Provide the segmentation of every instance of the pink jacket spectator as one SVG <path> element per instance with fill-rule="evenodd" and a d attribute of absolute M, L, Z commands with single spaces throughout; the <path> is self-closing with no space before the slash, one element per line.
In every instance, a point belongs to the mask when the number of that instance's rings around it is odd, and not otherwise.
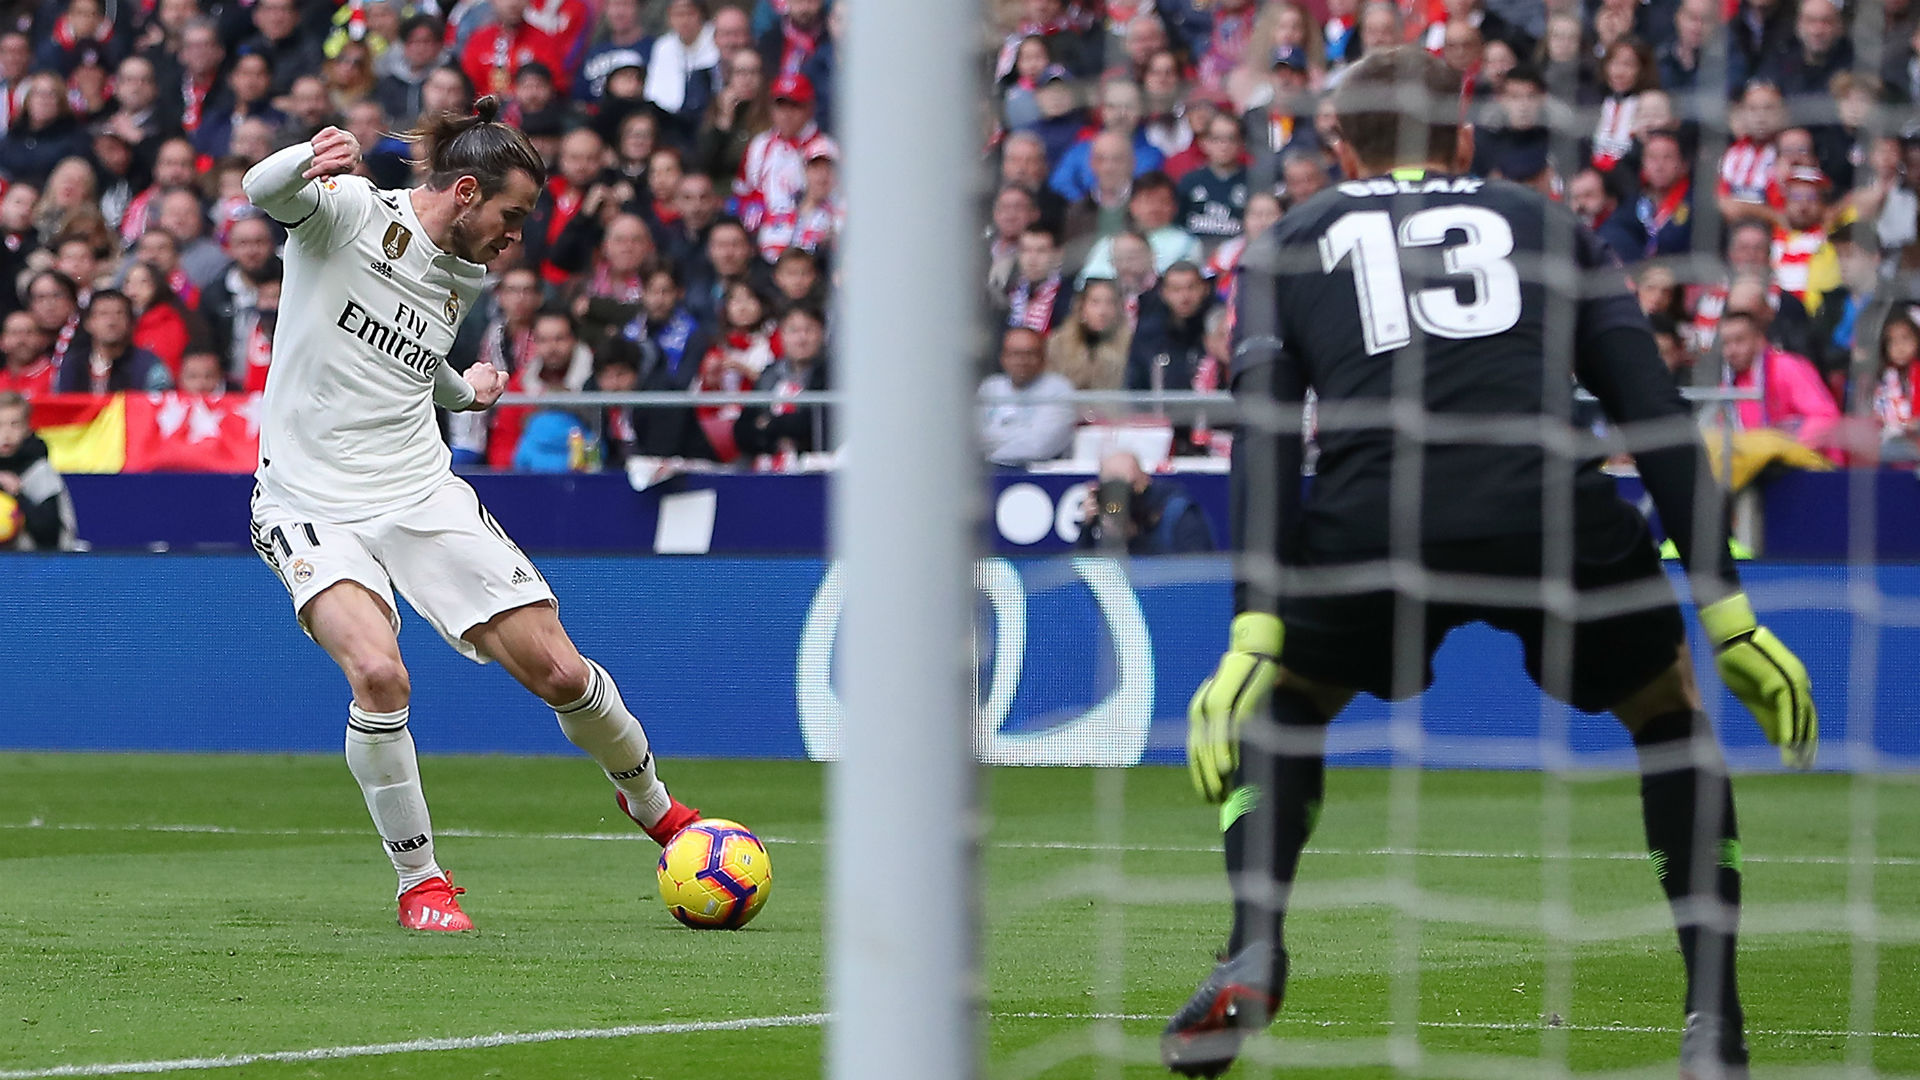
<path fill-rule="evenodd" d="M 1839 464 L 1845 464 L 1845 455 L 1829 438 L 1841 419 L 1840 408 L 1814 366 L 1805 358 L 1770 346 L 1746 372 L 1734 376 L 1730 385 L 1738 390 L 1761 386 L 1762 400 L 1736 403 L 1741 424 L 1745 428 L 1771 427 L 1785 430 L 1803 445 L 1815 448 Z"/>

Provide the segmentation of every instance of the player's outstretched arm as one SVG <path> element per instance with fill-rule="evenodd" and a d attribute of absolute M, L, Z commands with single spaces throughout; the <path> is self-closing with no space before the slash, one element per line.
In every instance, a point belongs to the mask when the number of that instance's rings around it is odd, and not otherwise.
<path fill-rule="evenodd" d="M 1296 521 L 1301 489 L 1303 403 L 1306 385 L 1297 361 L 1285 350 L 1278 329 L 1275 278 L 1255 265 L 1244 271 L 1232 390 L 1242 406 L 1243 420 L 1233 442 L 1230 483 L 1230 535 L 1236 561 L 1235 617 L 1230 627 L 1229 646 L 1213 673 L 1195 692 L 1189 706 L 1188 761 L 1191 783 L 1204 800 L 1217 804 L 1227 799 L 1237 781 L 1240 731 L 1248 720 L 1262 714 L 1279 673 L 1284 627 L 1278 615 L 1278 575 L 1285 559 L 1289 526 Z"/>
<path fill-rule="evenodd" d="M 319 204 L 319 196 L 311 187 L 312 179 L 351 172 L 359 160 L 361 150 L 353 134 L 329 126 L 308 142 L 292 144 L 256 163 L 243 177 L 242 186 L 250 201 L 276 220 L 291 227 L 311 216 Z"/>
<path fill-rule="evenodd" d="M 1677 434 L 1633 450 L 1641 478 L 1685 564 L 1699 608 L 1702 628 L 1716 649 L 1717 667 L 1726 686 L 1744 703 L 1788 766 L 1811 768 L 1818 750 L 1818 720 L 1804 664 L 1773 633 L 1757 624 L 1749 599 L 1741 588 L 1729 548 L 1726 494 L 1707 466 L 1703 445 L 1689 409 L 1659 357 L 1658 349 L 1630 297 L 1621 290 L 1617 303 L 1612 295 L 1584 303 L 1576 353 L 1577 374 L 1616 424 L 1660 423 Z"/>

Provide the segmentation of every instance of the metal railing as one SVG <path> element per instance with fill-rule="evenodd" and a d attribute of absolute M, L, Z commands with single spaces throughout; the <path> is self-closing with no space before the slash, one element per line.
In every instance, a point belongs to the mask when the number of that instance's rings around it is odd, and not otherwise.
<path fill-rule="evenodd" d="M 685 408 L 730 405 L 756 406 L 779 405 L 837 407 L 845 402 L 841 391 L 827 390 L 784 394 L 768 391 L 714 392 L 618 392 L 572 391 L 532 394 L 512 393 L 503 395 L 498 404 L 510 406 L 589 407 Z M 1205 412 L 1210 418 L 1223 419 L 1238 415 L 1235 397 L 1225 392 L 1112 390 L 1108 391 L 1079 391 L 1043 402 L 1079 406 L 1130 406 L 1141 412 L 1181 415 L 1191 412 Z M 1684 387 L 1681 395 L 1698 406 L 1760 400 L 1759 390 L 1709 387 Z M 1591 402 L 1596 400 L 1583 389 L 1576 391 L 1576 401 Z"/>

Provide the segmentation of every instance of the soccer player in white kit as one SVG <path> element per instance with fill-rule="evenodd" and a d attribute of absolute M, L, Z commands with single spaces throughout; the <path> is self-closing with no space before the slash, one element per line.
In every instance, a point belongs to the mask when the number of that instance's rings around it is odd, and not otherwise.
<path fill-rule="evenodd" d="M 449 876 L 438 864 L 409 725 L 409 676 L 398 649 L 395 589 L 458 651 L 479 663 L 495 661 L 554 710 L 563 732 L 607 772 L 621 808 L 661 845 L 700 814 L 674 799 L 659 780 L 645 734 L 603 667 L 581 655 L 558 620 L 556 601 L 545 579 L 452 470 L 433 409 L 486 410 L 502 395 L 509 375 L 483 363 L 456 374 L 445 359 L 461 317 L 473 309 L 486 264 L 517 240 L 546 177 L 541 158 L 520 132 L 496 121 L 497 99 L 476 102 L 475 116 L 429 116 L 415 134 L 428 147 L 428 176 L 417 189 L 386 191 L 351 173 L 361 154 L 355 136 L 332 126 L 257 163 L 243 178 L 248 199 L 287 229 L 284 296 L 264 397 L 251 529 L 254 546 L 289 590 L 301 627 L 339 664 L 351 687 L 345 755 L 399 878 L 399 923 L 414 930 L 471 930 Z"/>

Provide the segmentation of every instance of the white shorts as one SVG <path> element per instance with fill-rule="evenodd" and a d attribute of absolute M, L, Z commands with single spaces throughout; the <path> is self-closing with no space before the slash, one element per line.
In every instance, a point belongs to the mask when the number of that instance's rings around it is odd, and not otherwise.
<path fill-rule="evenodd" d="M 280 576 L 305 631 L 305 608 L 321 591 L 343 580 L 358 583 L 383 599 L 396 634 L 401 624 L 393 596 L 395 589 L 459 652 L 481 664 L 489 660 L 461 635 L 503 612 L 536 603 L 558 604 L 540 572 L 485 509 L 470 485 L 452 474 L 423 502 L 367 520 L 348 524 L 322 523 L 285 508 L 256 486 L 251 507 L 252 543 L 265 562 Z"/>

